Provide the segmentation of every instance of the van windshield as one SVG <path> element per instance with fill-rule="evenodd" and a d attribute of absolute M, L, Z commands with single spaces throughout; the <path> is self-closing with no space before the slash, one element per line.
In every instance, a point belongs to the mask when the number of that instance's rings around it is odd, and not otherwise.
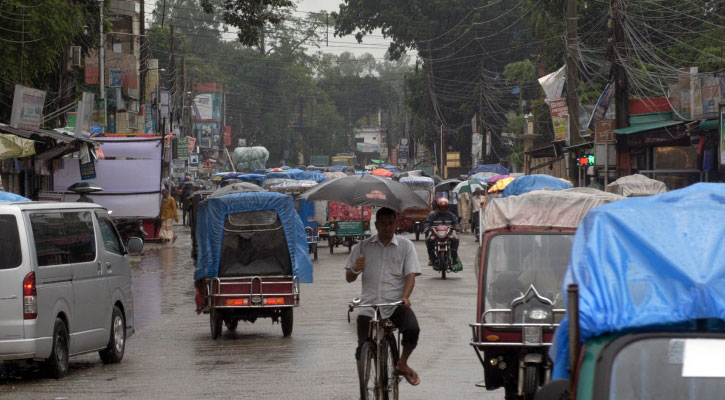
<path fill-rule="evenodd" d="M 486 253 L 486 281 L 485 309 L 500 308 L 509 308 L 512 301 L 526 292 L 532 284 L 539 294 L 554 302 L 554 308 L 562 308 L 562 301 L 560 295 L 564 273 L 568 264 L 573 240 L 573 234 L 569 233 L 543 234 L 509 233 L 494 236 L 489 241 Z"/>
<path fill-rule="evenodd" d="M 0 256 L 0 270 L 9 269 L 17 267 L 21 264 L 22 260 L 18 227 L 16 217 L 13 215 L 0 215 Z"/>

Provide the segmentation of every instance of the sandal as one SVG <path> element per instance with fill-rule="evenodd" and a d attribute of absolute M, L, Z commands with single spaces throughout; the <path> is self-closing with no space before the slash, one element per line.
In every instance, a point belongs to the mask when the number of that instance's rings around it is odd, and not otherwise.
<path fill-rule="evenodd" d="M 396 368 L 394 372 L 395 375 L 399 376 L 403 376 L 410 385 L 415 386 L 419 385 L 421 381 L 421 379 L 419 375 L 411 368 L 409 368 L 409 371 L 402 371 Z"/>

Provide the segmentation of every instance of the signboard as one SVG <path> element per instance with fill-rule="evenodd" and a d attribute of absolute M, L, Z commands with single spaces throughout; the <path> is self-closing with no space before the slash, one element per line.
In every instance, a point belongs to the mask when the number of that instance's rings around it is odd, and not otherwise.
<path fill-rule="evenodd" d="M 174 177 L 181 178 L 185 176 L 186 172 L 186 161 L 184 160 L 180 160 L 176 159 L 178 160 L 172 160 L 171 167 L 171 175 Z"/>
<path fill-rule="evenodd" d="M 189 138 L 187 137 L 180 137 L 177 141 L 177 158 L 180 160 L 187 160 L 189 157 Z"/>
<path fill-rule="evenodd" d="M 96 174 L 94 162 L 92 160 L 88 162 L 84 163 L 79 160 L 81 180 L 88 180 L 96 178 Z"/>
<path fill-rule="evenodd" d="M 567 130 L 568 108 L 566 99 L 556 99 L 550 101 L 549 105 L 554 129 L 555 141 L 566 141 L 567 137 Z"/>
<path fill-rule="evenodd" d="M 192 166 L 198 166 L 199 164 L 199 154 L 197 153 L 192 153 L 190 156 L 189 161 L 189 165 Z"/>
<path fill-rule="evenodd" d="M 686 119 L 690 119 L 692 109 L 691 108 L 691 104 L 690 91 L 691 85 L 690 68 L 681 68 L 678 74 L 678 78 L 680 97 L 680 113 L 682 117 Z"/>
<path fill-rule="evenodd" d="M 390 154 L 390 161 L 392 165 L 398 165 L 399 163 L 399 150 L 397 149 L 392 149 L 391 153 Z"/>
<path fill-rule="evenodd" d="M 30 130 L 38 130 L 42 121 L 43 110 L 46 94 L 46 92 L 16 84 L 14 93 L 10 124 L 14 128 Z"/>
<path fill-rule="evenodd" d="M 410 151 L 409 150 L 409 142 L 407 138 L 401 138 L 398 146 L 397 163 L 402 165 L 408 163 L 409 155 Z"/>
<path fill-rule="evenodd" d="M 194 116 L 195 120 L 213 120 L 213 102 L 211 93 L 197 94 L 194 99 Z"/>
<path fill-rule="evenodd" d="M 121 69 L 115 68 L 109 68 L 109 76 L 110 78 L 109 87 L 121 87 L 122 85 L 122 76 Z"/>
<path fill-rule="evenodd" d="M 64 193 L 45 191 L 39 191 L 38 194 L 38 201 L 55 202 L 63 202 L 64 200 Z"/>
<path fill-rule="evenodd" d="M 357 143 L 357 151 L 365 153 L 370 153 L 381 152 L 381 151 L 381 149 L 379 145 L 370 143 Z M 381 158 L 383 157 L 381 153 Z"/>
<path fill-rule="evenodd" d="M 388 156 L 388 150 L 387 146 L 380 146 L 379 152 L 382 159 L 387 160 Z"/>
<path fill-rule="evenodd" d="M 702 81 L 702 90 L 703 112 L 705 119 L 714 119 L 718 118 L 718 112 L 719 114 L 718 105 L 721 100 L 722 102 L 722 95 L 720 85 L 720 78 L 712 75 L 702 76 L 701 83 Z"/>
<path fill-rule="evenodd" d="M 246 147 L 247 145 L 246 139 L 239 139 L 239 146 L 237 147 Z"/>
<path fill-rule="evenodd" d="M 614 143 L 595 143 L 594 151 L 595 159 L 595 165 L 599 166 L 616 167 L 616 149 Z"/>
<path fill-rule="evenodd" d="M 596 122 L 600 120 L 604 119 L 611 103 L 614 93 L 614 84 L 610 81 L 606 86 L 599 98 L 596 104 L 588 124 L 588 129 L 596 131 Z"/>
<path fill-rule="evenodd" d="M 595 124 L 595 143 L 611 143 L 615 142 L 615 134 L 614 132 L 616 121 L 611 119 L 604 119 L 600 120 L 597 120 Z"/>

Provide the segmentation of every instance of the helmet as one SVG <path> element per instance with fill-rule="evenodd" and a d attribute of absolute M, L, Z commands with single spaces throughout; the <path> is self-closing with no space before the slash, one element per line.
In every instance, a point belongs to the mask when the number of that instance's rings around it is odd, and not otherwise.
<path fill-rule="evenodd" d="M 449 202 L 447 198 L 439 198 L 437 202 L 438 211 L 441 212 L 447 212 L 449 208 Z"/>

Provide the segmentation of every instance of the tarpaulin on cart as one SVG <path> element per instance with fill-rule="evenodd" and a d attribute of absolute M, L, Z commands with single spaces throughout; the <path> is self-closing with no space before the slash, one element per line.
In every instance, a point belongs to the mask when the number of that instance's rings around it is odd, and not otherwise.
<path fill-rule="evenodd" d="M 298 169 L 291 169 L 281 172 L 271 172 L 267 174 L 267 179 L 283 179 L 306 180 L 311 180 L 320 183 L 325 181 L 328 179 L 321 172 L 315 171 L 305 171 Z"/>
<path fill-rule="evenodd" d="M 196 239 L 198 244 L 197 267 L 194 276 L 195 280 L 218 276 L 222 249 L 222 241 L 224 234 L 224 226 L 228 215 L 252 211 L 272 210 L 276 212 L 282 224 L 292 266 L 292 274 L 298 276 L 300 282 L 311 283 L 313 279 L 312 265 L 309 259 L 309 250 L 305 230 L 301 220 L 295 209 L 293 200 L 290 196 L 279 193 L 263 192 L 247 192 L 230 194 L 215 198 L 211 198 L 201 204 L 197 219 Z"/>
<path fill-rule="evenodd" d="M 583 344 L 589 339 L 603 334 L 624 332 L 655 325 L 671 325 L 699 319 L 711 318 L 725 320 L 725 208 L 725 184 L 699 183 L 683 189 L 648 197 L 626 199 L 592 209 L 584 219 L 577 230 L 567 271 L 564 277 L 562 295 L 566 296 L 568 284 L 575 283 L 579 288 L 580 337 Z M 568 377 L 568 315 L 557 329 L 550 355 L 554 361 L 554 379 Z"/>
<path fill-rule="evenodd" d="M 549 175 L 541 174 L 537 174 L 533 175 L 528 175 L 519 177 L 515 179 L 504 189 L 502 197 L 506 197 L 514 195 L 520 195 L 535 190 L 542 190 L 546 189 L 551 190 L 556 190 L 569 189 L 573 187 L 571 184 L 564 180 Z"/>

